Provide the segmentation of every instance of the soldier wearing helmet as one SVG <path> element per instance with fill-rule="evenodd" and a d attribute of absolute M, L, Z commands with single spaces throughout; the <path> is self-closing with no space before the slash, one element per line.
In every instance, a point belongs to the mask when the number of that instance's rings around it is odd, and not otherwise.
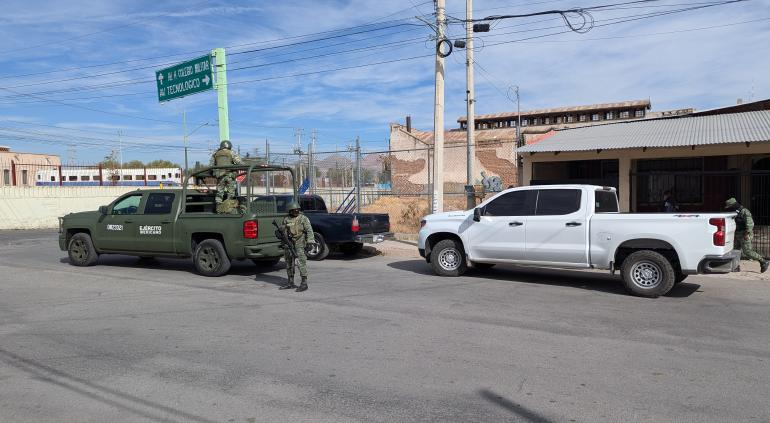
<path fill-rule="evenodd" d="M 280 289 L 289 289 L 296 288 L 296 292 L 302 292 L 308 289 L 307 282 L 307 258 L 305 252 L 306 248 L 311 248 L 315 243 L 314 234 L 309 219 L 302 213 L 299 205 L 296 201 L 292 200 L 287 206 L 288 215 L 282 220 L 282 226 L 288 235 L 290 235 L 293 241 L 297 255 L 297 266 L 299 270 L 301 278 L 301 282 L 298 287 L 294 284 L 295 264 L 290 252 L 286 248 L 285 253 L 285 259 L 287 267 L 287 275 L 288 279 L 286 284 L 280 287 Z"/>
<path fill-rule="evenodd" d="M 212 172 L 217 179 L 217 190 L 215 200 L 217 213 L 229 213 L 236 209 L 238 205 L 236 194 L 236 184 L 235 173 L 231 171 L 222 169 L 216 169 Z M 231 142 L 227 140 L 223 140 L 220 144 L 220 148 L 212 154 L 210 166 L 227 166 L 241 164 L 242 161 L 238 154 L 232 151 L 232 146 Z"/>
<path fill-rule="evenodd" d="M 763 273 L 767 271 L 770 264 L 768 261 L 755 251 L 752 245 L 754 224 L 751 212 L 740 204 L 735 198 L 730 198 L 725 203 L 725 209 L 732 211 L 737 212 L 735 220 L 736 224 L 735 241 L 735 248 L 741 250 L 742 259 L 754 260 L 760 262 L 760 272 Z"/>

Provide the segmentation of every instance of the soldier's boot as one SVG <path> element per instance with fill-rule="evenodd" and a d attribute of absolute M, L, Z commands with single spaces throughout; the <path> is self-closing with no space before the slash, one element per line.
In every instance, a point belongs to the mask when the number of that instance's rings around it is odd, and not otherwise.
<path fill-rule="evenodd" d="M 279 287 L 280 290 L 291 289 L 297 288 L 297 287 L 294 283 L 294 276 L 292 275 L 290 276 L 288 276 L 286 284 Z"/>
<path fill-rule="evenodd" d="M 769 266 L 770 268 L 770 261 L 769 263 L 767 259 L 765 259 L 761 262 L 760 263 L 760 271 L 761 273 L 765 273 L 768 269 Z"/>
<path fill-rule="evenodd" d="M 307 278 L 306 276 L 302 276 L 301 284 L 296 288 L 296 292 L 302 292 L 307 290 L 308 288 L 307 282 Z"/>

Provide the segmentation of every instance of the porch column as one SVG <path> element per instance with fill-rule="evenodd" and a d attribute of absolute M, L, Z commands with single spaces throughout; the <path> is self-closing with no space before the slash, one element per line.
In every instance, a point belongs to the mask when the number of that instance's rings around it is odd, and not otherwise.
<path fill-rule="evenodd" d="M 631 184 L 631 158 L 621 156 L 618 160 L 619 168 L 618 188 L 619 192 L 619 207 L 621 212 L 630 212 Z"/>

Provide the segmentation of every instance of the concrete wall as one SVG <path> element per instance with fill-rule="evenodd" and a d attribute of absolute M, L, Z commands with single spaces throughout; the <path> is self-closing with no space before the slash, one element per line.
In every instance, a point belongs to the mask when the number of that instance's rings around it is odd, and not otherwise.
<path fill-rule="evenodd" d="M 0 230 L 15 229 L 30 229 L 53 228 L 59 227 L 57 217 L 74 212 L 97 210 L 99 206 L 109 204 L 116 198 L 125 193 L 136 190 L 136 187 L 0 187 Z"/>

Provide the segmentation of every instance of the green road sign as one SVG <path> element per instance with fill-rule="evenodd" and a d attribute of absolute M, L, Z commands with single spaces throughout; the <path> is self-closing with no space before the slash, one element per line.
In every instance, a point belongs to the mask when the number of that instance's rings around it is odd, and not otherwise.
<path fill-rule="evenodd" d="M 213 88 L 213 83 L 211 61 L 210 55 L 206 55 L 201 57 L 166 68 L 156 72 L 156 80 L 158 92 L 158 98 L 161 102 L 183 97 Z"/>

